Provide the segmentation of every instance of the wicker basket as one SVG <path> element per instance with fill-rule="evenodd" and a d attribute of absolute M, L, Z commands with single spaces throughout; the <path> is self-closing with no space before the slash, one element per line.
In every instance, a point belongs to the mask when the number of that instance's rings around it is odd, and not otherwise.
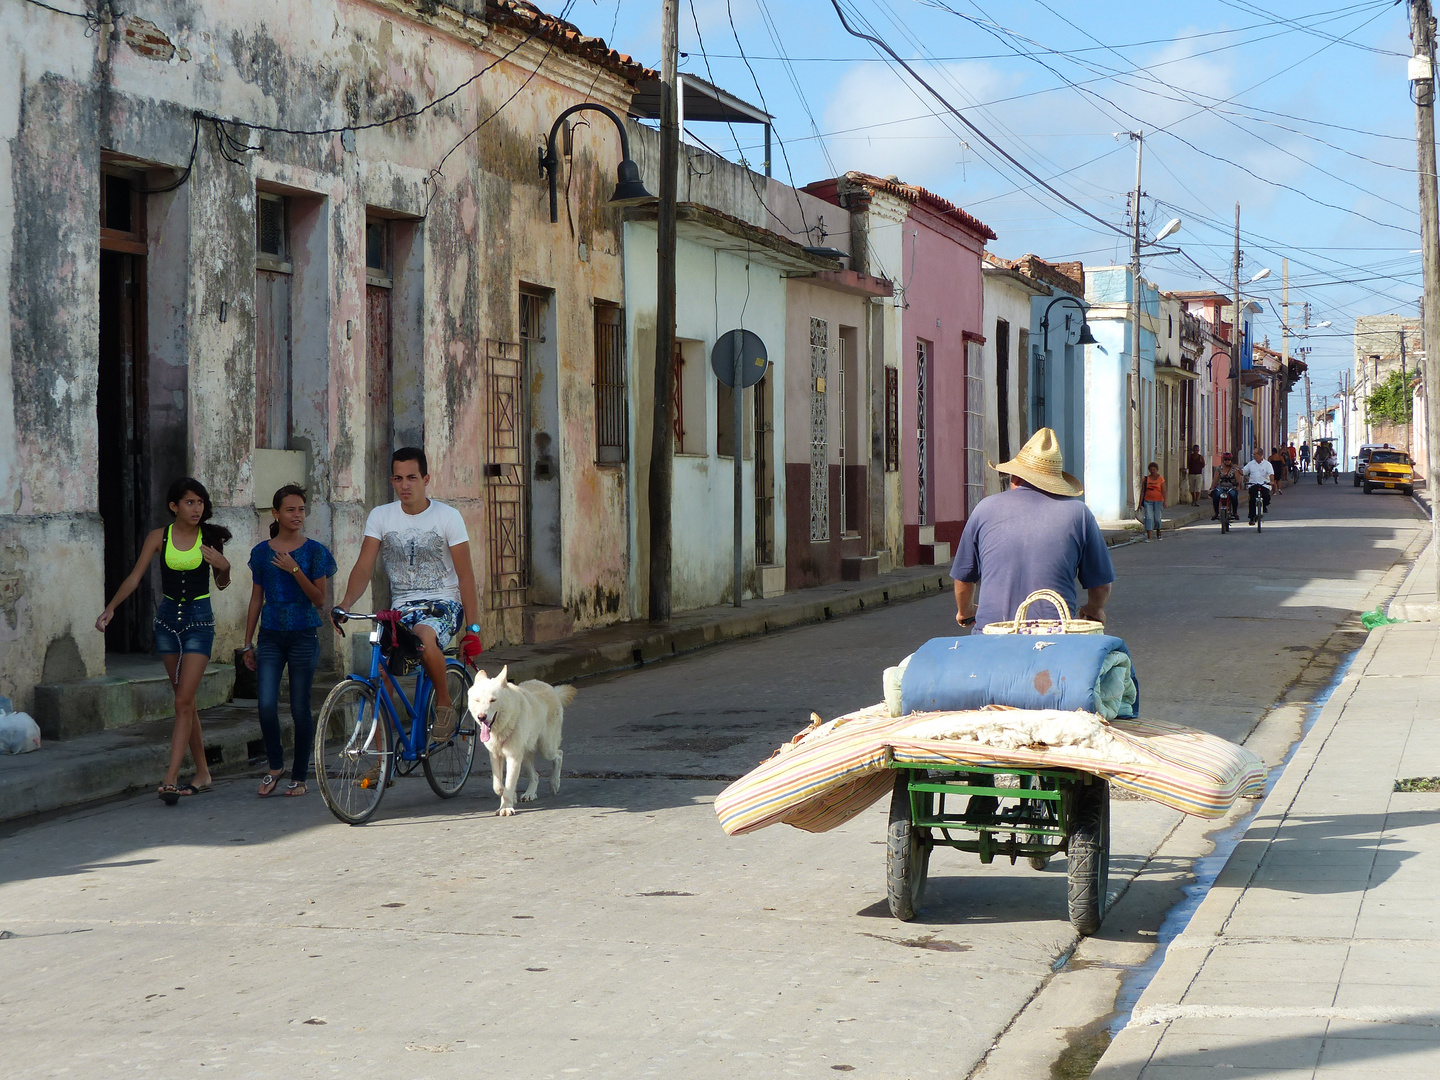
<path fill-rule="evenodd" d="M 1105 632 L 1104 624 L 1094 620 L 1070 617 L 1068 603 L 1061 595 L 1051 589 L 1033 591 L 1018 607 L 1014 619 L 995 621 L 983 627 L 982 634 L 1013 634 L 1036 635 L 1074 634 L 1101 634 Z M 1058 613 L 1059 618 L 1037 619 L 1027 618 L 1029 606 L 1036 601 L 1043 601 L 1052 605 Z"/>

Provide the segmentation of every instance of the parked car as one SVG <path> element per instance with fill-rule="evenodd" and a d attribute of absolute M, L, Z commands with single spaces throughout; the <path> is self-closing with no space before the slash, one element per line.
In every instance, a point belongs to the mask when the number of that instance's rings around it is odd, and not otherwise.
<path fill-rule="evenodd" d="M 1364 480 L 1367 467 L 1373 452 L 1377 450 L 1392 450 L 1396 449 L 1390 444 L 1363 444 L 1358 451 L 1355 464 L 1353 486 L 1360 487 Z"/>
<path fill-rule="evenodd" d="M 1374 448 L 1370 454 L 1364 474 L 1363 489 L 1367 495 L 1377 488 L 1398 489 L 1407 495 L 1412 494 L 1414 484 L 1413 463 L 1406 452 L 1393 449 Z"/>

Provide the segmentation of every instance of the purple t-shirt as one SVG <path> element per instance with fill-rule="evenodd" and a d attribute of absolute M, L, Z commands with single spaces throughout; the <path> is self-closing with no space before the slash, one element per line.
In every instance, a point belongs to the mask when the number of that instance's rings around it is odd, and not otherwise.
<path fill-rule="evenodd" d="M 1076 578 L 1085 589 L 1111 584 L 1115 578 L 1112 562 L 1096 519 L 1081 499 L 1052 495 L 1024 485 L 984 498 L 966 523 L 950 573 L 954 580 L 981 583 L 974 633 L 990 622 L 1013 618 L 1018 605 L 1035 590 L 1052 589 L 1065 597 L 1074 615 L 1077 605 Z M 1051 617 L 1051 605 L 1038 603 L 1031 610 L 1031 617 Z"/>

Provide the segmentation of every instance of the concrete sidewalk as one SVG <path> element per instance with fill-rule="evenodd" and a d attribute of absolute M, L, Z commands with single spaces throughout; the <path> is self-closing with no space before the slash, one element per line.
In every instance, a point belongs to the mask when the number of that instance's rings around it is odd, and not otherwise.
<path fill-rule="evenodd" d="M 1395 624 L 1372 632 L 1183 933 L 1170 944 L 1160 969 L 1092 1075 L 1097 1080 L 1169 1080 L 1216 1075 L 1240 1078 L 1385 1078 L 1440 1075 L 1440 752 L 1440 623 Z M 1430 588 L 1422 559 L 1400 593 Z M 1430 790 L 1403 790 L 1413 778 L 1428 778 Z"/>

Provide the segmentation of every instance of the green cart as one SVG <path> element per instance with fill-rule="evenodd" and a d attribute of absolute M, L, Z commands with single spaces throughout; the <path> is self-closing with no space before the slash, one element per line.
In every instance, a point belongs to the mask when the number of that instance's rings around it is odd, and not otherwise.
<path fill-rule="evenodd" d="M 942 845 L 977 854 L 983 864 L 990 864 L 997 855 L 1026 859 L 1035 869 L 1042 869 L 1055 854 L 1067 855 L 1069 919 L 1077 932 L 1087 936 L 1099 930 L 1105 911 L 1108 886 L 1109 836 L 1109 792 L 1106 780 L 1079 770 L 945 763 L 910 764 L 897 762 L 887 835 L 887 894 L 891 913 L 903 922 L 913 919 L 923 896 L 932 849 Z"/>

